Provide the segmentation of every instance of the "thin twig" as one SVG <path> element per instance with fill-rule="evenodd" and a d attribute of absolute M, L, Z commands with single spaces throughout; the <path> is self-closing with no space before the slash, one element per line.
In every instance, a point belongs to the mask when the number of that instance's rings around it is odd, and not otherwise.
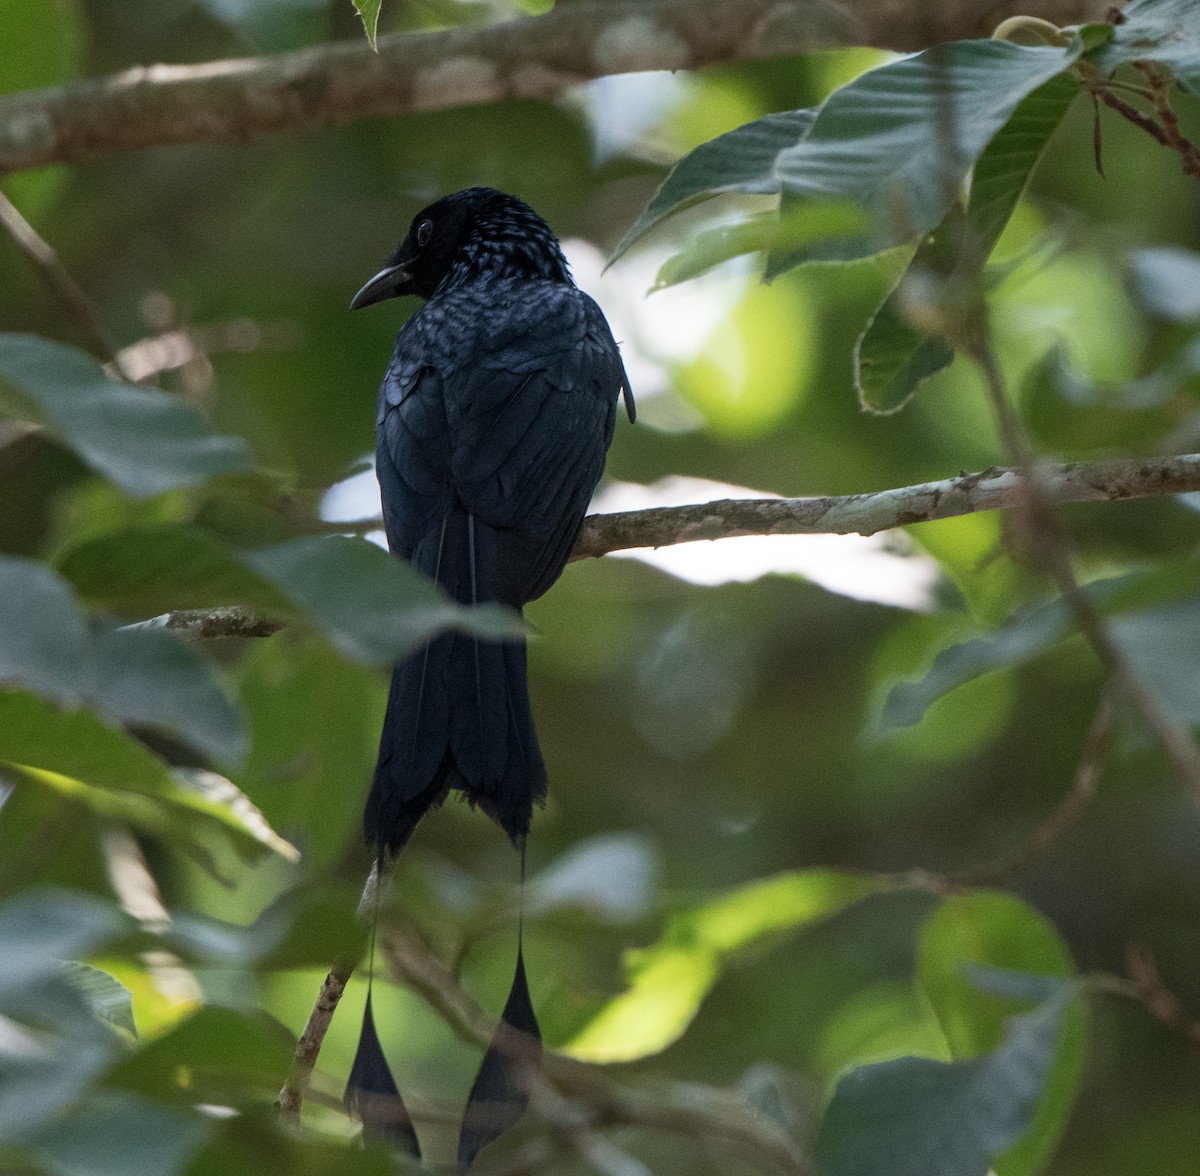
<path fill-rule="evenodd" d="M 303 1100 L 325 1036 L 354 968 L 352 962 L 339 962 L 330 971 L 323 982 L 316 1001 L 297 1044 L 292 1068 L 276 1101 L 282 1115 L 296 1120 L 299 1116 Z"/>
<path fill-rule="evenodd" d="M 978 866 L 945 876 L 948 882 L 960 885 L 977 885 L 1000 881 L 1022 866 L 1046 853 L 1078 820 L 1094 796 L 1107 759 L 1116 718 L 1114 691 L 1106 685 L 1085 740 L 1083 751 L 1070 790 L 1051 814 L 1040 824 L 1032 837 L 1008 855 Z"/>
<path fill-rule="evenodd" d="M 1194 1047 L 1200 1048 L 1200 1019 L 1190 1014 L 1176 996 L 1167 987 L 1162 978 L 1152 953 L 1146 945 L 1134 944 L 1127 950 L 1127 964 L 1129 975 L 1127 994 L 1140 1001 L 1148 1011 L 1170 1030 L 1183 1038 Z"/>
<path fill-rule="evenodd" d="M 1045 470 L 1036 463 L 1033 447 L 1020 419 L 1009 402 L 1002 375 L 990 343 L 985 314 L 981 308 L 981 320 L 965 333 L 964 349 L 978 365 L 993 408 L 1002 442 L 1027 474 L 1019 480 L 1024 526 L 1023 535 L 1030 558 L 1056 585 L 1077 626 L 1111 679 L 1126 693 L 1163 746 L 1177 771 L 1200 801 L 1200 754 L 1189 732 L 1179 726 L 1160 705 L 1113 638 L 1102 617 L 1077 582 L 1070 561 L 1070 544 L 1055 512 L 1053 491 L 1049 490 Z"/>
<path fill-rule="evenodd" d="M 122 366 L 115 349 L 87 295 L 66 269 L 55 251 L 39 234 L 4 193 L 0 191 L 0 225 L 40 275 L 59 302 L 75 321 L 95 355 L 124 378 L 129 378 Z"/>
<path fill-rule="evenodd" d="M 124 626 L 130 630 L 164 628 L 177 632 L 187 641 L 205 641 L 226 638 L 268 637 L 283 627 L 281 622 L 261 615 L 254 610 L 243 606 L 223 606 L 218 608 L 176 610 Z"/>
<path fill-rule="evenodd" d="M 708 1091 L 689 1085 L 684 1096 L 668 1084 L 637 1090 L 613 1081 L 599 1069 L 547 1051 L 543 1059 L 542 1074 L 549 1091 L 535 1087 L 534 1107 L 549 1107 L 557 1131 L 576 1125 L 580 1113 L 591 1130 L 618 1124 L 698 1138 L 731 1149 L 762 1170 L 797 1175 L 810 1170 L 789 1139 L 757 1115 L 745 1102 L 719 1091 Z M 460 1039 L 477 1046 L 489 1045 L 496 1026 L 412 929 L 394 925 L 381 929 L 380 943 L 396 977 L 422 997 Z M 570 1116 L 558 1100 L 565 1098 L 578 1105 Z"/>
<path fill-rule="evenodd" d="M 906 5 L 885 0 L 659 0 L 579 0 L 535 17 L 379 38 L 377 54 L 362 38 L 257 58 L 134 68 L 124 73 L 0 98 L 0 173 L 172 144 L 199 143 L 244 144 L 269 134 L 307 130 L 373 118 L 523 98 L 553 99 L 569 88 L 592 78 L 637 71 L 690 69 L 854 45 L 909 51 L 972 36 L 986 36 L 997 21 L 1014 12 L 1034 12 L 1065 25 L 1100 13 L 1099 0 L 998 0 L 986 3 Z"/>

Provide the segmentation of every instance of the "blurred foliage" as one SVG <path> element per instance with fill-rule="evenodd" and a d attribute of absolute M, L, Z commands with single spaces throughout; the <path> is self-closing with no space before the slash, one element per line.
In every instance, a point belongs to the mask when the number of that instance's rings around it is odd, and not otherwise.
<path fill-rule="evenodd" d="M 1200 450 L 1200 187 L 1159 143 L 1103 108 L 1096 174 L 1092 110 L 1075 81 L 1148 53 L 1193 88 L 1172 93 L 1183 133 L 1200 137 L 1195 37 L 1186 0 L 1136 0 L 1128 24 L 1036 48 L 986 41 L 896 62 L 862 49 L 722 67 L 701 75 L 606 78 L 549 104 L 530 100 L 374 121 L 242 147 L 178 147 L 4 178 L 3 189 L 60 254 L 143 388 L 107 382 L 80 329 L 5 237 L 0 245 L 0 1170 L 75 1176 L 389 1172 L 391 1158 L 357 1146 L 337 1100 L 352 1057 L 365 986 L 356 976 L 326 1040 L 300 1134 L 281 1129 L 271 1109 L 324 973 L 365 946 L 355 910 L 367 864 L 357 831 L 386 695 L 386 664 L 446 625 L 499 633 L 506 619 L 454 608 L 362 537 L 339 536 L 325 493 L 361 472 L 373 448 L 374 397 L 398 323 L 386 312 L 347 315 L 346 302 L 428 198 L 475 182 L 517 191 L 549 219 L 622 340 L 643 413 L 614 439 L 608 478 L 646 485 L 675 474 L 785 495 L 867 492 L 1005 463 L 977 373 L 942 340 L 957 312 L 945 289 L 986 290 L 999 366 L 1040 450 L 1055 459 Z M 700 586 L 631 558 L 577 564 L 529 611 L 531 692 L 553 787 L 531 837 L 523 926 L 533 997 L 548 1043 L 640 1088 L 656 1081 L 718 1086 L 813 1151 L 830 1172 L 1177 1176 L 1200 1150 L 1200 1054 L 1136 1003 L 1111 995 L 1132 944 L 1148 949 L 1181 1007 L 1200 1020 L 1200 813 L 1135 712 L 1121 709 L 1096 796 L 1064 834 L 988 889 L 929 881 L 1013 856 L 1069 793 L 1103 688 L 1102 673 L 1004 517 L 977 515 L 912 527 L 902 558 L 934 569 L 936 583 L 907 609 L 829 591 L 788 573 Z M 104 74 L 141 62 L 213 60 L 382 31 L 437 28 L 550 8 L 543 0 L 356 4 L 306 0 L 8 0 L 0 6 L 0 93 Z M 1080 579 L 1133 665 L 1179 723 L 1200 726 L 1200 518 L 1192 495 L 1062 510 Z M 404 856 L 383 916 L 412 925 L 487 1009 L 497 1011 L 511 972 L 518 895 L 511 847 L 480 815 L 454 804 L 429 818 Z M 377 974 L 377 1022 L 430 1154 L 442 1155 L 479 1059 L 422 999 Z M 288 623 L 271 637 L 186 645 L 164 628 L 120 628 L 168 608 L 250 604 Z M 619 1142 L 655 1172 L 741 1172 L 741 1161 L 678 1137 L 623 1128 Z M 968 117 L 949 173 L 938 135 L 940 69 Z M 895 169 L 918 180 L 912 205 L 894 203 Z M 673 213 L 599 278 L 602 259 Z M 963 265 L 961 224 L 983 248 Z M 982 152 L 964 207 L 955 194 Z M 906 98 L 883 120 L 880 94 Z"/>

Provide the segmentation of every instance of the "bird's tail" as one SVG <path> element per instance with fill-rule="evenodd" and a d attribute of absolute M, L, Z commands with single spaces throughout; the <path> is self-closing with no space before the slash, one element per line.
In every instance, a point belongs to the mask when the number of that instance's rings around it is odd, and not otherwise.
<path fill-rule="evenodd" d="M 386 854 L 401 850 L 425 812 L 441 803 L 451 789 L 461 791 L 469 802 L 480 807 L 518 844 L 529 829 L 533 806 L 545 798 L 547 777 L 530 710 L 524 641 L 497 641 L 455 632 L 444 634 L 394 670 L 374 780 L 364 818 L 367 841 Z M 413 553 L 413 563 L 457 601 L 469 604 L 495 601 L 494 581 L 497 564 L 497 532 L 457 506 Z"/>

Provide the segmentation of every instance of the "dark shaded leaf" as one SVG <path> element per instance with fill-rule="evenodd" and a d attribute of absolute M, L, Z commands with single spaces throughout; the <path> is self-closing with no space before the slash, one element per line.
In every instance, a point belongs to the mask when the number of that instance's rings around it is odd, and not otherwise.
<path fill-rule="evenodd" d="M 0 682 L 26 686 L 50 700 L 67 704 L 77 703 L 89 686 L 88 673 L 87 636 L 83 616 L 67 586 L 46 567 L 31 560 L 0 555 L 0 596 L 4 609 L 4 623 L 0 627 Z"/>
<path fill-rule="evenodd" d="M 409 1114 L 392 1075 L 381 1046 L 374 1023 L 371 993 L 368 989 L 359 1041 L 344 1096 L 344 1102 L 348 1111 L 358 1117 L 363 1126 L 363 1138 L 369 1143 L 388 1144 L 419 1159 L 421 1153 L 419 1143 Z"/>
<path fill-rule="evenodd" d="M 483 1148 L 497 1139 L 520 1119 L 530 1103 L 530 1079 L 540 1065 L 542 1053 L 541 1035 L 529 994 L 522 952 L 519 946 L 512 987 L 499 1023 L 473 1084 L 464 1114 L 458 1149 L 458 1163 L 461 1171 L 466 1171 Z"/>
<path fill-rule="evenodd" d="M 948 1063 L 913 1057 L 857 1068 L 840 1081 L 824 1117 L 816 1149 L 817 1163 L 828 1176 L 959 1176 L 986 1176 L 994 1160 L 1026 1135 L 1058 1053 L 1063 1017 L 1071 996 L 1066 991 L 1029 1014 L 1011 1019 L 1004 1041 L 994 1052 L 966 1061 Z"/>
<path fill-rule="evenodd" d="M 183 1115 L 154 1105 L 146 1100 L 127 1096 L 94 1099 L 44 1127 L 25 1145 L 48 1173 L 59 1176 L 177 1176 L 214 1130 L 215 1124 L 193 1115 Z"/>
<path fill-rule="evenodd" d="M 20 390 L 38 422 L 47 426 L 95 470 L 113 481 L 131 496 L 144 497 L 178 487 L 193 486 L 220 474 L 246 470 L 251 465 L 248 449 L 242 439 L 212 434 L 191 406 L 165 393 L 136 388 L 110 380 L 97 362 L 80 350 L 34 336 L 0 333 L 0 379 Z"/>
<path fill-rule="evenodd" d="M 100 711 L 118 723 L 158 728 L 178 736 L 202 754 L 224 765 L 239 765 L 245 756 L 247 737 L 240 713 L 219 687 L 212 665 L 199 653 L 168 631 L 157 629 L 97 629 L 93 631 L 92 646 L 96 676 L 96 705 Z"/>

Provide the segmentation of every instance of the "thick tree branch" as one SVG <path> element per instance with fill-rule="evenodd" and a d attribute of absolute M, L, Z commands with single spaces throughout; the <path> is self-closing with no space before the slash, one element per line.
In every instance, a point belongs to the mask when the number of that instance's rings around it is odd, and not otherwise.
<path fill-rule="evenodd" d="M 118 75 L 0 98 L 0 173 L 172 144 L 245 142 L 282 131 L 308 130 L 365 119 L 525 97 L 553 98 L 570 86 L 596 77 L 633 71 L 696 69 L 715 64 L 859 44 L 907 51 L 962 37 L 987 35 L 996 23 L 1015 12 L 1033 13 L 1063 24 L 1100 16 L 1104 0 L 974 0 L 953 4 L 913 4 L 906 0 L 858 0 L 853 5 L 835 0 L 576 0 L 543 15 L 496 24 L 381 38 L 377 56 L 363 40 L 336 43 L 279 55 L 188 65 L 138 67 Z"/>
<path fill-rule="evenodd" d="M 597 557 L 618 551 L 732 537 L 795 534 L 867 534 L 982 511 L 1016 508 L 1022 504 L 1024 481 L 1015 469 L 995 467 L 981 472 L 874 493 L 813 498 L 725 500 L 704 504 L 595 515 L 587 517 L 571 559 Z M 1121 459 L 1088 463 L 1047 464 L 1038 467 L 1040 492 L 1055 504 L 1119 501 L 1200 491 L 1200 453 L 1159 458 Z M 269 636 L 281 627 L 280 623 L 241 605 L 222 608 L 177 610 L 129 626 L 169 628 L 192 640 Z"/>
<path fill-rule="evenodd" d="M 595 557 L 619 550 L 739 536 L 787 534 L 871 534 L 881 531 L 981 511 L 1012 508 L 1021 505 L 1023 480 L 1016 469 L 995 467 L 978 473 L 874 493 L 819 498 L 727 500 L 692 506 L 673 507 L 591 516 L 586 521 L 571 558 Z M 1200 454 L 1039 466 L 1039 487 L 1056 504 L 1116 501 L 1200 490 Z"/>

